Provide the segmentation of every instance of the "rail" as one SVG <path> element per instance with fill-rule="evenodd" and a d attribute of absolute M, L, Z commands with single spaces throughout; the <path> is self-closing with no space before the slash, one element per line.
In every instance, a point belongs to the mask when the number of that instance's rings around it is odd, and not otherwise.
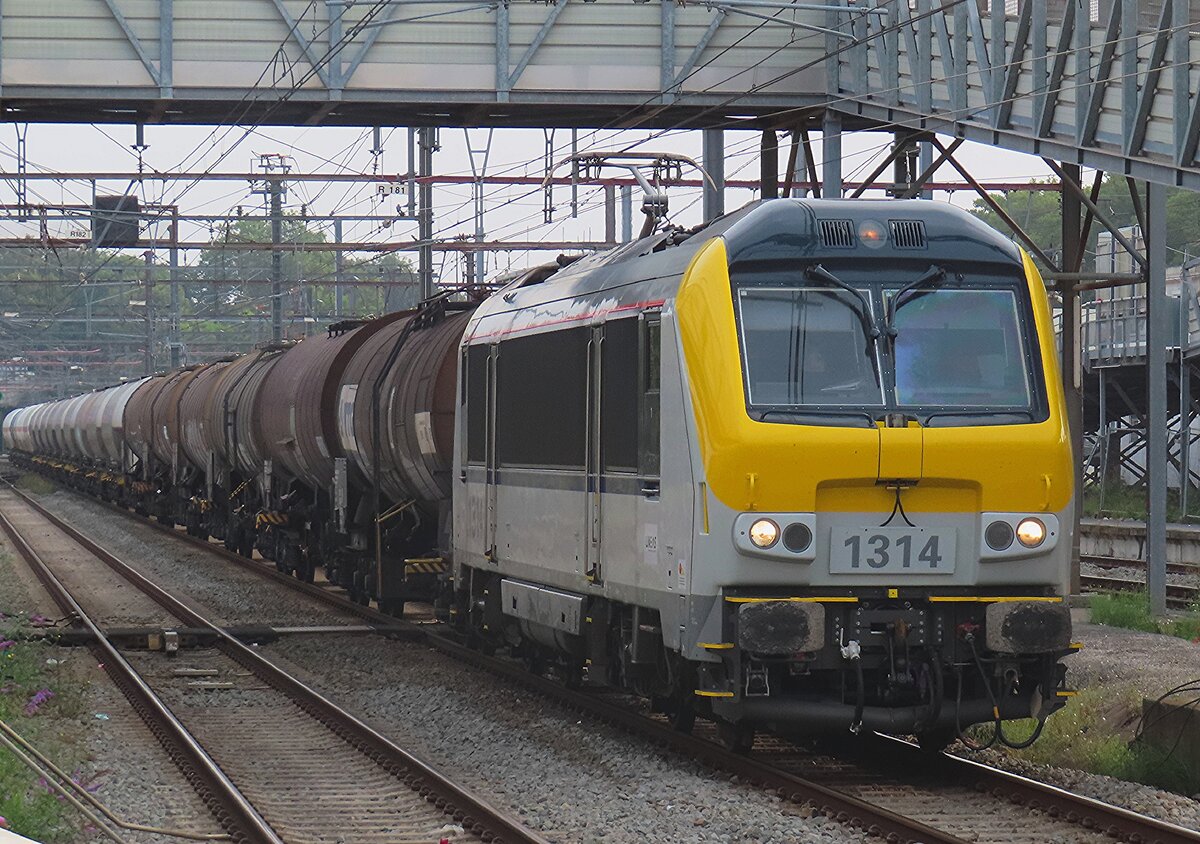
<path fill-rule="evenodd" d="M 955 844 L 963 839 L 868 802 L 796 775 L 761 759 L 733 753 L 712 741 L 680 733 L 629 706 L 607 700 L 602 695 L 568 689 L 560 683 L 532 674 L 521 666 L 467 648 L 427 625 L 411 625 L 413 634 L 445 654 L 511 680 L 566 705 L 750 781 L 839 822 L 853 825 L 892 841 L 920 841 L 932 844 Z M 1101 832 L 1132 840 L 1170 844 L 1200 844 L 1199 833 L 982 764 L 947 754 L 938 754 L 934 760 L 911 745 L 901 746 L 888 738 L 878 752 L 897 762 L 892 773 L 903 780 L 895 771 L 927 771 L 933 766 L 943 771 L 946 782 L 973 784 L 974 788 Z M 369 621 L 400 626 L 408 624 L 353 602 L 331 590 L 281 574 L 269 565 L 242 557 L 210 542 L 191 537 L 114 506 L 107 505 L 128 518 L 212 553 L 267 578 Z"/>
<path fill-rule="evenodd" d="M 14 486 L 11 490 L 43 518 L 185 624 L 206 630 L 216 639 L 218 649 L 281 694 L 371 760 L 406 783 L 445 815 L 485 840 L 518 844 L 550 844 L 547 840 L 511 816 L 462 787 L 241 642 L 70 525 Z M 144 689 L 157 704 L 157 723 L 174 723 L 192 752 L 192 757 L 206 776 L 218 784 L 221 805 L 236 813 L 236 836 L 244 841 L 284 843 L 219 767 L 138 676 L 90 618 L 86 623 L 107 658 L 122 666 L 126 677 Z M 1 512 L 0 523 L 26 559 L 36 560 L 34 567 L 64 602 L 63 610 L 87 618 L 81 607 L 14 526 Z"/>

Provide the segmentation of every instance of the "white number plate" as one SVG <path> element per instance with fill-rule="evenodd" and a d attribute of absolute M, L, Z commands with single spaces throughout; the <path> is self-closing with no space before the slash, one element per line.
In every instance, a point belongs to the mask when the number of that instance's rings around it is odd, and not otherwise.
<path fill-rule="evenodd" d="M 902 526 L 853 529 L 834 529 L 831 533 L 830 572 L 838 574 L 952 574 L 955 566 L 955 531 Z"/>

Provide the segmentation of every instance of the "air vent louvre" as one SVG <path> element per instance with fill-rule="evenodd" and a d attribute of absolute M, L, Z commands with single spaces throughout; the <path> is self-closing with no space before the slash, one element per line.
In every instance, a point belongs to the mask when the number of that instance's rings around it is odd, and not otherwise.
<path fill-rule="evenodd" d="M 897 249 L 926 249 L 927 243 L 924 222 L 919 220 L 891 220 L 890 225 L 893 244 Z"/>
<path fill-rule="evenodd" d="M 855 244 L 855 235 L 853 223 L 849 220 L 827 220 L 820 220 L 820 238 L 823 246 L 833 248 L 853 248 Z"/>

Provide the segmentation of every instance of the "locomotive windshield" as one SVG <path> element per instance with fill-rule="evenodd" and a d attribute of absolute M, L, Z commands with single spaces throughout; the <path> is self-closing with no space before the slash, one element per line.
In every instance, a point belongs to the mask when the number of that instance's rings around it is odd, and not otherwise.
<path fill-rule="evenodd" d="M 983 408 L 987 407 L 1028 409 L 1032 401 L 1016 298 L 1012 290 L 971 290 L 942 288 L 917 298 L 902 299 L 895 307 L 893 325 L 896 332 L 894 352 L 896 404 L 902 406 Z"/>
<path fill-rule="evenodd" d="M 748 409 L 754 418 L 798 422 L 813 414 L 836 424 L 871 424 L 888 411 L 903 411 L 931 425 L 1008 424 L 1033 421 L 1045 413 L 1033 362 L 1032 316 L 1015 280 L 942 274 L 922 282 L 919 272 L 908 279 L 890 277 L 867 280 L 844 271 L 834 278 L 839 286 L 816 286 L 793 275 L 764 274 L 734 282 Z"/>
<path fill-rule="evenodd" d="M 742 338 L 748 372 L 747 387 L 752 405 L 789 406 L 882 406 L 884 398 L 873 349 L 864 333 L 859 300 L 844 290 L 825 288 L 754 288 L 739 289 Z"/>

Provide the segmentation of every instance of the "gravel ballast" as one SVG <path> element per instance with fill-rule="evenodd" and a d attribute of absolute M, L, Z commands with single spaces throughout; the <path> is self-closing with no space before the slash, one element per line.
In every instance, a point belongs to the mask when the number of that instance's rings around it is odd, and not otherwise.
<path fill-rule="evenodd" d="M 647 746 L 627 734 L 578 715 L 531 692 L 516 689 L 422 646 L 379 638 L 340 636 L 288 639 L 265 647 L 264 652 L 401 744 L 436 764 L 442 771 L 517 811 L 527 824 L 557 841 L 591 844 L 644 844 L 648 842 L 856 842 L 868 839 L 842 825 L 808 815 L 808 811 L 671 752 Z"/>
<path fill-rule="evenodd" d="M 1069 686 L 1081 689 L 1089 688 L 1112 689 L 1114 698 L 1131 686 L 1142 697 L 1153 699 L 1180 684 L 1200 677 L 1200 645 L 1180 638 L 1076 621 L 1073 636 L 1084 645 L 1083 650 L 1067 658 Z M 959 751 L 965 756 L 1084 795 L 1188 828 L 1200 830 L 1200 800 L 1107 776 L 1029 761 L 1012 754 L 991 750 L 979 754 Z M 1123 725 L 1113 724 L 1113 731 L 1120 732 Z"/>
<path fill-rule="evenodd" d="M 93 790 L 96 798 L 127 822 L 204 834 L 220 834 L 221 828 L 149 731 L 86 648 L 63 648 L 47 645 L 43 648 L 46 660 L 45 683 L 57 696 L 38 716 L 52 720 L 59 747 L 39 748 Z M 0 583 L 4 584 L 0 611 L 15 614 L 55 616 L 54 606 L 39 586 L 29 582 L 28 568 L 21 563 L 4 536 L 0 535 Z M 156 844 L 164 840 L 161 836 L 123 830 L 122 837 L 133 844 Z M 94 830 L 85 830 L 82 818 L 69 811 L 68 816 L 79 819 L 79 842 L 109 841 Z"/>
<path fill-rule="evenodd" d="M 171 591 L 184 593 L 212 622 L 224 624 L 257 624 L 288 627 L 359 624 L 360 620 L 327 607 L 320 607 L 311 599 L 285 589 L 268 586 L 261 577 L 183 542 L 164 536 L 152 527 L 114 513 L 101 504 L 71 493 L 59 491 L 39 498 L 40 503 L 116 555 Z"/>
<path fill-rule="evenodd" d="M 805 811 L 680 757 L 643 745 L 622 732 L 586 720 L 531 693 L 517 690 L 419 646 L 375 637 L 335 636 L 289 638 L 264 648 L 342 704 L 464 783 L 519 811 L 528 823 L 558 841 L 624 842 L 752 840 L 790 842 L 861 840 L 854 831 L 828 821 L 804 817 Z M 309 603 L 144 526 L 117 519 L 102 507 L 62 492 L 43 500 L 120 554 L 163 582 L 184 583 L 184 592 L 223 617 L 244 623 L 249 612 L 268 612 L 273 623 L 328 623 L 323 609 L 317 617 Z M 1080 687 L 1129 681 L 1147 696 L 1200 675 L 1200 647 L 1182 640 L 1090 625 L 1076 625 L 1086 649 L 1069 659 L 1071 683 Z M 1200 805 L 1188 798 L 1132 783 L 989 752 L 981 760 L 1090 796 L 1191 828 L 1200 828 Z"/>

